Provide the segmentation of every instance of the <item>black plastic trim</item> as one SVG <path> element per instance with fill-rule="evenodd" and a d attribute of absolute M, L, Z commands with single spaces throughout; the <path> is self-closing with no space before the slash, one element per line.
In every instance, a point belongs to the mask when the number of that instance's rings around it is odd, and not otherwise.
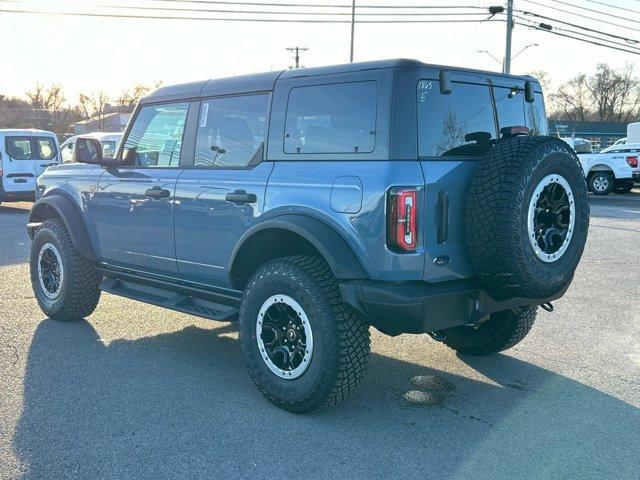
<path fill-rule="evenodd" d="M 48 218 L 43 215 L 43 207 L 46 205 L 54 209 L 63 220 L 72 240 L 74 246 L 81 256 L 90 259 L 95 260 L 96 256 L 79 207 L 71 200 L 62 194 L 51 194 L 36 201 L 32 207 L 29 218 L 29 224 L 40 222 Z M 28 230 L 31 237 L 33 230 Z"/>
<path fill-rule="evenodd" d="M 364 315 L 370 323 L 384 333 L 394 335 L 405 333 L 423 333 L 476 323 L 491 313 L 545 304 L 563 296 L 569 286 L 551 297 L 537 299 L 519 298 L 497 299 L 491 296 L 475 278 L 434 284 L 423 282 L 402 283 L 363 281 L 342 282 L 340 288 L 343 300 Z"/>

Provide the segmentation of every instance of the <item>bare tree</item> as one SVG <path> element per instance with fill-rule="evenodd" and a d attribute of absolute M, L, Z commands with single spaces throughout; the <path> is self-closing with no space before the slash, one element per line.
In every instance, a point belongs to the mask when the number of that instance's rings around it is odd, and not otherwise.
<path fill-rule="evenodd" d="M 99 91 L 91 94 L 79 94 L 79 107 L 85 119 L 96 119 L 99 130 L 104 130 L 106 117 L 108 113 L 109 101 L 109 97 L 107 93 L 103 91 Z"/>
<path fill-rule="evenodd" d="M 122 91 L 116 100 L 116 104 L 123 110 L 129 112 L 133 110 L 138 101 L 153 90 L 159 87 L 163 83 L 160 80 L 151 86 L 140 84 L 136 84 L 133 88 Z"/>
<path fill-rule="evenodd" d="M 587 84 L 588 80 L 586 74 L 580 74 L 559 87 L 556 92 L 550 95 L 554 116 L 560 116 L 575 121 L 583 121 L 587 120 L 591 112 L 591 101 Z"/>
<path fill-rule="evenodd" d="M 38 82 L 32 89 L 25 92 L 25 94 L 31 103 L 34 118 L 39 128 L 50 129 L 54 129 L 56 125 L 56 113 L 62 109 L 65 99 L 62 85 L 54 84 L 47 88 Z"/>
<path fill-rule="evenodd" d="M 602 121 L 624 122 L 629 120 L 637 111 L 640 101 L 638 93 L 640 82 L 633 74 L 633 67 L 629 64 L 619 72 L 604 64 L 598 64 L 596 73 L 588 79 L 587 85 L 597 120 Z"/>

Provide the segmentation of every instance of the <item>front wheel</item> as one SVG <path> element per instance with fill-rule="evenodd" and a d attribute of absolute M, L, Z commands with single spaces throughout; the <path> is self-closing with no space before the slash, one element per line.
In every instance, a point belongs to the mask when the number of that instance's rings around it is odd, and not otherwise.
<path fill-rule="evenodd" d="M 476 327 L 466 326 L 456 327 L 442 331 L 445 336 L 444 343 L 459 353 L 480 356 L 493 354 L 511 348 L 521 341 L 530 331 L 535 321 L 537 306 L 517 313 L 510 310 L 491 314 L 489 319 Z"/>
<path fill-rule="evenodd" d="M 240 337 L 243 356 L 253 381 L 266 398 L 280 408 L 299 413 L 332 406 L 345 399 L 352 393 L 365 371 L 370 347 L 369 328 L 354 311 L 342 302 L 337 283 L 328 265 L 319 257 L 297 256 L 273 260 L 260 267 L 248 283 L 240 310 Z"/>
<path fill-rule="evenodd" d="M 31 245 L 30 258 L 30 274 L 32 286 L 37 302 L 44 313 L 49 317 L 55 320 L 66 321 L 82 319 L 91 314 L 95 309 L 99 301 L 100 295 L 99 285 L 100 279 L 93 262 L 80 256 L 73 245 L 72 241 L 63 221 L 58 218 L 52 218 L 44 221 L 36 232 Z"/>
<path fill-rule="evenodd" d="M 612 191 L 614 187 L 615 181 L 611 173 L 605 172 L 595 172 L 590 176 L 589 181 L 589 189 L 596 195 L 607 195 Z"/>

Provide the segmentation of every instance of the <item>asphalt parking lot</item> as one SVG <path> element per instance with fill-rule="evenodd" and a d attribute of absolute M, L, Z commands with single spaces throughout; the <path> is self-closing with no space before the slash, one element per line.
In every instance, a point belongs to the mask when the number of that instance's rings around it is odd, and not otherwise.
<path fill-rule="evenodd" d="M 354 396 L 334 410 L 301 416 L 278 410 L 261 397 L 244 369 L 234 326 L 188 316 L 104 294 L 96 312 L 84 322 L 62 324 L 46 319 L 33 298 L 26 265 L 29 242 L 24 228 L 30 203 L 0 206 L 0 478 L 119 478 L 484 478 L 640 478 L 640 190 L 630 195 L 591 198 L 592 214 L 588 245 L 572 286 L 553 314 L 541 311 L 530 335 L 518 346 L 502 354 L 486 358 L 460 357 L 425 335 L 390 338 L 374 332 L 369 373 Z M 438 406 L 411 406 L 402 395 L 415 388 L 409 380 L 416 375 L 435 375 L 455 385 Z"/>

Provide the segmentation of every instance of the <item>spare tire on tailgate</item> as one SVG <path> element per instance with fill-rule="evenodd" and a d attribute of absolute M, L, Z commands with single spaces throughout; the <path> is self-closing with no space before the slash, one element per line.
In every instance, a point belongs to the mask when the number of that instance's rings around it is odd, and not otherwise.
<path fill-rule="evenodd" d="M 586 181 L 577 156 L 565 142 L 553 137 L 517 136 L 499 141 L 486 156 L 475 172 L 468 195 L 465 220 L 467 243 L 471 264 L 476 274 L 495 297 L 547 298 L 563 290 L 571 281 L 585 246 L 589 220 L 589 208 Z"/>

